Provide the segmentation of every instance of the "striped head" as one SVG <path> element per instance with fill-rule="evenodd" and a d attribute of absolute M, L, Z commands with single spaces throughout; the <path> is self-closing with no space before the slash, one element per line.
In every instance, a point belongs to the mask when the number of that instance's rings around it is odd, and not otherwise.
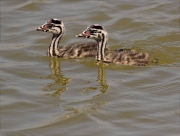
<path fill-rule="evenodd" d="M 107 43 L 108 39 L 108 34 L 106 30 L 105 31 L 104 27 L 98 24 L 94 24 L 94 25 L 89 26 L 86 30 L 81 33 L 75 36 L 78 37 L 86 38 L 95 39 L 97 42 L 102 41 L 106 41 Z"/>
<path fill-rule="evenodd" d="M 99 61 L 106 61 L 105 54 L 106 45 L 108 40 L 108 34 L 106 30 L 105 31 L 104 27 L 98 24 L 93 24 L 95 25 L 90 26 L 84 31 L 81 33 L 77 35 L 76 36 L 76 37 L 80 37 L 93 39 L 97 41 L 98 45 L 97 43 L 97 55 L 96 60 Z"/>
<path fill-rule="evenodd" d="M 65 27 L 62 21 L 58 19 L 54 18 L 52 19 L 51 19 L 41 26 L 34 29 L 38 31 L 48 32 L 52 33 L 54 35 L 65 34 Z"/>

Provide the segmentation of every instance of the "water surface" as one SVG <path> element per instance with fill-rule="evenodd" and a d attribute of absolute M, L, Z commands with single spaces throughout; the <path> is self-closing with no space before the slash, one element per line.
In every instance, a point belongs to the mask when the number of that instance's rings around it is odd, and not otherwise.
<path fill-rule="evenodd" d="M 179 0 L 143 0 L 110 0 L 99 1 L 67 0 L 12 0 L 14 1 L 1 0 L 1 16 L 0 75 L 0 86 L 1 90 L 0 103 L 0 119 L 1 124 L 0 133 L 3 136 L 30 136 L 34 135 L 53 136 L 92 136 L 96 135 L 103 136 L 150 136 L 154 135 L 163 136 L 178 136 L 180 132 L 180 96 L 179 92 L 180 80 L 180 63 L 179 4 Z M 108 65 L 102 63 L 98 64 L 92 59 L 80 59 L 74 60 L 51 58 L 47 57 L 46 54 L 51 38 L 51 34 L 34 31 L 34 28 L 44 23 L 48 20 L 55 17 L 60 19 L 64 22 L 66 29 L 66 34 L 61 41 L 60 45 L 62 46 L 68 43 L 87 41 L 91 40 L 85 39 L 75 38 L 75 35 L 81 32 L 88 26 L 97 23 L 103 25 L 109 34 L 109 38 L 108 45 L 112 50 L 122 48 L 138 48 L 151 54 L 151 60 L 156 59 L 160 60 L 158 66 L 151 61 L 147 67 L 125 66 L 112 64 Z"/>

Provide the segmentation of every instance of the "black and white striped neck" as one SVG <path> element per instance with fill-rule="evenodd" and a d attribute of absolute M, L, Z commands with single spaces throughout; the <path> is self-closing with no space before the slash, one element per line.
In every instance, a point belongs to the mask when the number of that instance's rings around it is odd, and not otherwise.
<path fill-rule="evenodd" d="M 59 52 L 59 47 L 58 47 L 60 39 L 62 38 L 62 34 L 56 34 L 58 35 L 53 35 L 51 43 L 48 50 L 48 56 L 53 57 L 58 56 Z"/>
<path fill-rule="evenodd" d="M 108 36 L 106 32 L 104 34 L 103 32 L 100 36 L 102 37 L 98 40 L 97 41 L 98 45 L 97 52 L 97 61 L 102 61 L 100 60 L 105 61 L 105 51 L 108 39 Z"/>

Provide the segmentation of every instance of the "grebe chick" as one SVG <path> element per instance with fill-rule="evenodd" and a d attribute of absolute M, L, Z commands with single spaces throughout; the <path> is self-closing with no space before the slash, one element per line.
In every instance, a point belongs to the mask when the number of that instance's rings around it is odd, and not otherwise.
<path fill-rule="evenodd" d="M 107 44 L 108 38 L 108 34 L 104 27 L 98 24 L 93 24 L 95 25 L 89 26 L 85 31 L 75 36 L 77 37 L 88 38 L 96 40 L 97 44 L 97 55 L 96 60 L 99 61 L 104 61 L 104 62 L 120 64 L 129 65 L 145 66 L 148 64 L 149 60 L 149 55 L 150 54 L 146 53 L 139 52 L 133 49 L 121 49 L 114 52 L 110 52 L 107 54 L 105 53 L 105 49 Z"/>
<path fill-rule="evenodd" d="M 61 48 L 57 45 L 59 45 L 59 42 L 64 34 L 65 34 L 65 27 L 62 21 L 58 19 L 54 18 L 48 21 L 43 25 L 37 28 L 34 29 L 38 31 L 48 32 L 53 34 L 52 40 L 48 50 L 48 56 L 53 57 L 71 58 L 75 58 L 90 57 L 95 57 L 97 54 L 97 44 L 96 42 L 80 43 L 74 43 L 66 45 Z"/>

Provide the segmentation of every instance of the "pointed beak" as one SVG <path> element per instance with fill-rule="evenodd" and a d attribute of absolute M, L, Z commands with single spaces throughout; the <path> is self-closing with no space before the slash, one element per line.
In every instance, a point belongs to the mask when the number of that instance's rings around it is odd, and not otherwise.
<path fill-rule="evenodd" d="M 49 25 L 48 24 L 50 23 L 46 22 L 45 24 L 39 27 L 35 28 L 36 31 L 42 31 L 46 32 L 49 31 Z"/>
<path fill-rule="evenodd" d="M 75 36 L 77 37 L 88 38 L 90 36 L 90 32 L 87 30 L 86 30 L 81 33 Z"/>
<path fill-rule="evenodd" d="M 77 37 L 81 37 L 85 38 L 86 37 L 85 34 L 81 33 L 75 36 Z"/>

